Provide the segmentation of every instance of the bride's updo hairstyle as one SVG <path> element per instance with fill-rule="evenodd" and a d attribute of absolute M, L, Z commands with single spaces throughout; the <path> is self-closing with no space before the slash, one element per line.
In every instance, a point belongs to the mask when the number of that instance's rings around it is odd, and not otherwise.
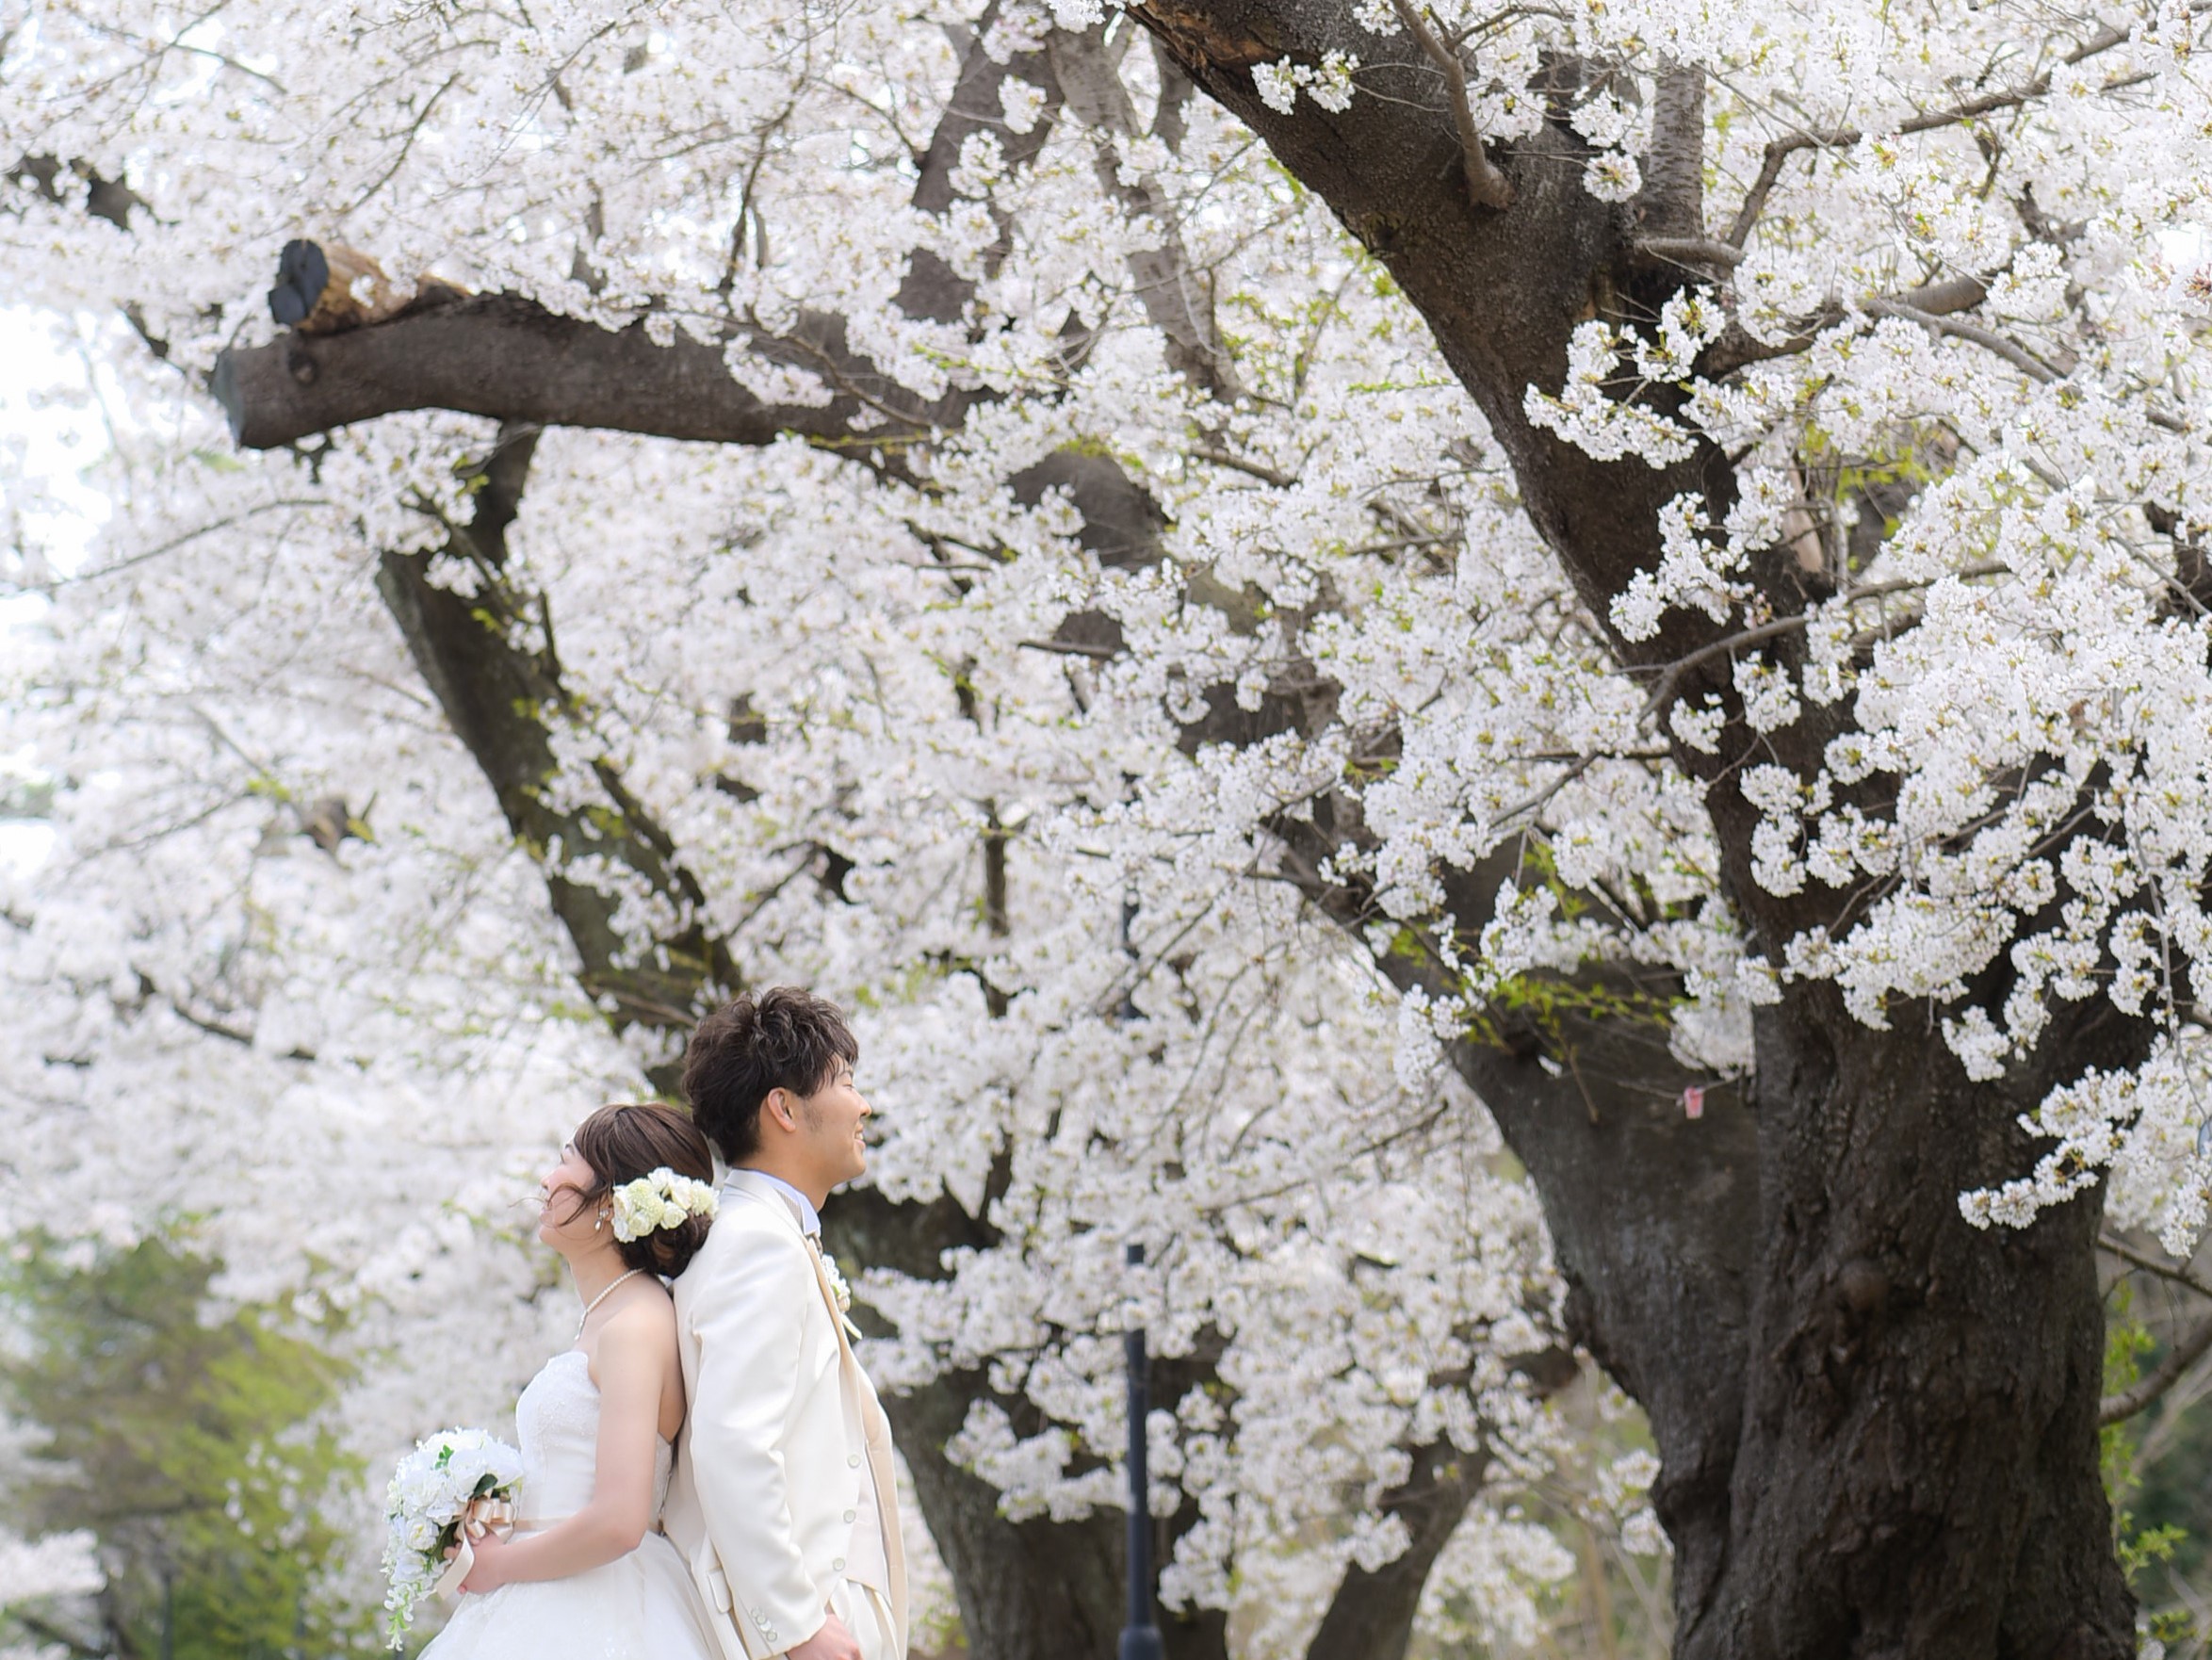
<path fill-rule="evenodd" d="M 594 1205 L 620 1187 L 661 1168 L 712 1186 L 715 1179 L 709 1145 L 688 1113 L 659 1103 L 617 1103 L 594 1111 L 576 1129 L 570 1143 L 594 1174 L 593 1190 L 578 1195 L 578 1204 Z M 674 1227 L 658 1229 L 632 1241 L 615 1241 L 624 1265 L 672 1278 L 681 1273 L 707 1239 L 711 1219 L 691 1214 Z"/>

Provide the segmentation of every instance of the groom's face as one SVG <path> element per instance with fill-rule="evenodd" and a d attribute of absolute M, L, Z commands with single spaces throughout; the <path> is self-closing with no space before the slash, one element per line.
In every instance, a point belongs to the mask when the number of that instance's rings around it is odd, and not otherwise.
<path fill-rule="evenodd" d="M 865 1127 L 872 1109 L 856 1087 L 852 1066 L 840 1058 L 834 1063 L 828 1080 L 811 1095 L 801 1098 L 799 1115 L 809 1156 L 829 1187 L 858 1178 L 866 1169 Z"/>

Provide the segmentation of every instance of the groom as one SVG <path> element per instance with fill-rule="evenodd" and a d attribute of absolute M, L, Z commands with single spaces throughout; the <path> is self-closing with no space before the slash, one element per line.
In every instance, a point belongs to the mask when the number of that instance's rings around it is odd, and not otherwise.
<path fill-rule="evenodd" d="M 675 1286 L 682 1369 L 690 1405 L 662 1523 L 690 1563 L 727 1660 L 903 1660 L 906 1638 L 906 1591 L 888 1426 L 870 1383 L 854 1357 L 840 1303 L 842 1285 L 819 1247 L 820 1209 L 831 1189 L 864 1173 L 863 1128 L 871 1109 L 853 1082 L 858 1046 L 838 1009 L 807 991 L 780 985 L 737 999 L 702 1020 L 687 1050 L 683 1083 L 698 1125 L 731 1167 L 710 1237 Z"/>

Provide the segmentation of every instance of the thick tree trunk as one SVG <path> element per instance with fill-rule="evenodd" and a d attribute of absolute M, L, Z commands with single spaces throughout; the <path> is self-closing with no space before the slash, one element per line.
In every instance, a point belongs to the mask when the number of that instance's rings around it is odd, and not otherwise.
<path fill-rule="evenodd" d="M 1307 1660 L 1403 1660 L 1409 1647 L 1418 1606 L 1436 1561 L 1458 1526 L 1490 1462 L 1487 1454 L 1468 1455 L 1443 1442 L 1423 1448 L 1407 1481 L 1391 1495 L 1385 1507 L 1407 1524 L 1409 1547 L 1396 1558 L 1373 1570 L 1351 1564 L 1306 1651 Z"/>
<path fill-rule="evenodd" d="M 981 1374 L 951 1374 L 907 1394 L 885 1397 L 895 1438 L 907 1461 L 933 1540 L 951 1575 L 970 1660 L 1053 1660 L 1114 1654 L 1126 1609 L 1124 1515 L 1102 1510 L 1077 1522 L 1005 1518 L 997 1489 L 946 1458 L 943 1449 L 964 1422 L 969 1404 L 989 1392 Z M 1161 1628 L 1167 1660 L 1226 1660 L 1228 1656 L 1226 1619 L 1216 1610 L 1182 1617 L 1162 1610 Z"/>
<path fill-rule="evenodd" d="M 1686 1660 L 1741 1656 L 2122 1657 L 2132 1653 L 2131 1600 L 2110 1548 L 2110 1520 L 2095 1460 L 2104 1321 L 2091 1252 L 2102 1207 L 2087 1195 L 2023 1230 L 1974 1230 L 1961 1222 L 1956 1195 L 2018 1172 L 2033 1158 L 2004 1088 L 1969 1082 L 1931 1032 L 1873 1033 L 1826 996 L 1797 1000 L 1764 1024 L 1755 1103 L 1760 1124 L 1762 1239 L 1750 1313 L 1741 1439 L 1728 1497 L 1727 1555 L 1707 1588 L 1682 1603 L 1676 1652 Z"/>
<path fill-rule="evenodd" d="M 1971 1229 L 1956 1196 L 2022 1173 L 2037 1152 L 2015 1120 L 2057 1082 L 2134 1058 L 2140 1028 L 2048 1037 L 2033 1075 L 1971 1085 L 1924 1010 L 1896 1010 L 1899 1031 L 1875 1032 L 1849 1018 L 1829 987 L 1798 985 L 1757 1017 L 1756 1078 L 1746 1104 L 1691 1122 L 1675 1103 L 1681 1072 L 1651 1040 L 1640 1077 L 1631 1022 L 1598 1032 L 1570 1019 L 1455 1056 L 1537 1182 L 1569 1285 L 1574 1331 L 1648 1410 L 1667 1469 L 1653 1499 L 1676 1547 L 1677 1652 L 1695 1660 L 1925 1655 L 1964 1660 L 2132 1654 L 2130 1599 L 2113 1558 L 2095 1456 L 2102 1325 L 2090 1255 L 2099 1206 L 2080 1198 L 2023 1231 Z M 1524 392 L 1560 384 L 1571 329 L 1591 316 L 1634 328 L 1682 282 L 1637 261 L 1637 236 L 1693 231 L 1690 189 L 1613 208 L 1580 188 L 1578 138 L 1563 121 L 1530 144 L 1488 146 L 1511 187 L 1510 206 L 1471 205 L 1445 83 L 1409 39 L 1374 36 L 1328 0 L 1140 0 L 1131 9 L 1206 92 L 1235 111 L 1391 269 L 1505 449 L 1527 512 L 1602 627 L 1611 597 L 1658 559 L 1657 511 L 1679 492 L 1700 497 L 1716 521 L 1733 498 L 1732 468 L 1709 446 L 1665 469 L 1596 461 L 1528 424 Z M 1706 780 L 1728 901 L 1769 961 L 1801 930 L 1837 922 L 1834 895 L 1769 896 L 1750 877 L 1751 813 L 1723 762 L 1678 750 L 1683 771 Z M 1651 641 L 1613 641 L 1621 660 L 1740 714 L 1716 629 L 1678 615 Z M 1333 50 L 1358 57 L 1362 95 L 1342 111 L 1260 100 L 1253 65 L 1320 62 Z M 1303 834 L 1308 893 L 1357 927 L 1366 903 L 1320 877 L 1330 851 L 1361 836 L 1356 806 Z M 1761 739 L 1772 758 L 1809 776 L 1848 709 L 1829 708 Z M 1773 616 L 1800 612 L 1826 586 L 1777 550 L 1748 573 Z M 1686 77 L 1662 89 L 1663 173 L 1689 182 L 1695 87 Z M 1465 884 L 1458 926 L 1479 928 L 1495 878 Z M 1560 59 L 1554 84 L 1569 95 L 1586 68 Z M 1801 647 L 1781 637 L 1768 649 L 1788 668 Z"/>
<path fill-rule="evenodd" d="M 999 1491 L 948 1457 L 944 1449 L 962 1427 L 972 1402 L 990 1397 L 988 1380 L 978 1372 L 951 1372 L 908 1392 L 886 1392 L 884 1405 L 913 1479 L 928 1530 L 951 1577 L 968 1652 L 976 1660 L 1051 1660 L 1067 1653 L 1113 1653 L 1122 1605 L 1122 1519 L 1108 1512 L 1065 1524 L 1043 1518 L 1014 1522 L 1000 1511 Z M 839 1195 L 823 1213 L 824 1240 L 844 1259 L 926 1278 L 940 1276 L 942 1253 L 958 1247 L 987 1249 L 998 1238 L 989 1225 L 942 1196 L 930 1204 L 895 1203 L 871 1187 Z M 1006 1173 L 1001 1164 L 986 1185 L 1002 1192 Z M 1215 1654 L 1193 1654 L 1189 1660 L 1222 1660 Z"/>
<path fill-rule="evenodd" d="M 1666 1467 L 1652 1499 L 1676 1548 L 1677 1652 L 1687 1660 L 1861 1660 L 1923 1654 L 1967 1660 L 2120 1659 L 2134 1652 L 2130 1598 L 2114 1558 L 2096 1457 L 2103 1321 L 2091 1250 L 2102 1207 L 2090 1194 L 2021 1230 L 1971 1229 L 1957 1196 L 2028 1169 L 2039 1151 L 2016 1118 L 2059 1080 L 2137 1059 L 2141 1033 L 2131 1021 L 2081 1022 L 2029 1071 L 1993 1084 L 1970 1082 L 1922 1009 L 1900 1009 L 1886 1033 L 1852 1019 L 1830 985 L 1798 985 L 1758 1017 L 1755 1081 L 1710 1088 L 1693 1120 L 1680 1092 L 1696 1079 L 1667 1053 L 1663 1021 L 1563 1019 L 1455 1049 L 1455 1065 L 1489 1107 L 1541 1194 L 1569 1294 L 1570 1328 L 1646 1408 Z M 1291 872 L 1318 902 L 1356 925 L 1369 898 L 1321 878 L 1317 858 L 1361 830 L 1330 808 L 1288 832 Z M 1495 862 L 1453 886 L 1463 917 L 1510 871 Z M 1399 953 L 1381 965 L 1404 983 L 1423 977 L 1418 961 Z"/>
<path fill-rule="evenodd" d="M 1568 1285 L 1570 1326 L 1648 1412 L 1665 1466 L 1653 1502 L 1675 1547 L 1676 1652 L 1685 1660 L 1836 1660 L 1941 1654 L 1945 1660 L 2116 1659 L 2134 1653 L 2131 1599 L 2114 1559 L 2096 1457 L 2104 1322 L 2092 1255 L 2102 1202 L 2088 1194 L 2024 1229 L 1974 1230 L 1960 1216 L 1958 1194 L 2017 1175 L 2038 1153 L 2015 1118 L 2055 1081 L 2050 1075 L 1973 1084 L 1920 1017 L 1900 1033 L 1861 1027 L 1824 986 L 1761 1014 L 1758 1074 L 1746 1099 L 1732 1087 L 1709 1092 L 1698 1120 L 1682 1110 L 1679 1073 L 1653 1033 L 1569 1022 L 1521 1053 L 1467 1045 L 1454 1054 L 1538 1185 Z M 2117 1020 L 2109 1031 L 2078 1036 L 2053 1072 L 2127 1061 L 2134 1036 Z M 1543 1055 L 1572 1057 L 1566 1081 L 1539 1068 Z"/>
<path fill-rule="evenodd" d="M 942 1448 L 959 1431 L 971 1401 L 985 1391 L 979 1375 L 951 1375 L 909 1393 L 885 1396 L 897 1443 L 905 1457 L 932 1538 L 951 1576 L 968 1652 L 973 1660 L 1051 1660 L 1063 1654 L 1113 1654 L 1121 1609 L 1121 1518 L 1103 1513 L 1073 1524 L 1008 1521 L 1000 1511 L 998 1490 L 946 1458 Z"/>

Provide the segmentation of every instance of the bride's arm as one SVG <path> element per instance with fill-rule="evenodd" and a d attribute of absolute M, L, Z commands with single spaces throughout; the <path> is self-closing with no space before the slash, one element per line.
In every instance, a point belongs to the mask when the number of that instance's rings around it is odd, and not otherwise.
<path fill-rule="evenodd" d="M 640 1298 L 610 1321 L 600 1335 L 592 1369 L 601 1395 L 594 1494 L 585 1507 L 541 1533 L 523 1534 L 505 1543 L 491 1538 L 476 1545 L 476 1563 L 462 1589 L 480 1593 L 506 1584 L 563 1578 L 601 1566 L 638 1548 L 652 1521 L 660 1405 L 670 1375 L 678 1365 L 674 1310 L 664 1298 Z"/>

